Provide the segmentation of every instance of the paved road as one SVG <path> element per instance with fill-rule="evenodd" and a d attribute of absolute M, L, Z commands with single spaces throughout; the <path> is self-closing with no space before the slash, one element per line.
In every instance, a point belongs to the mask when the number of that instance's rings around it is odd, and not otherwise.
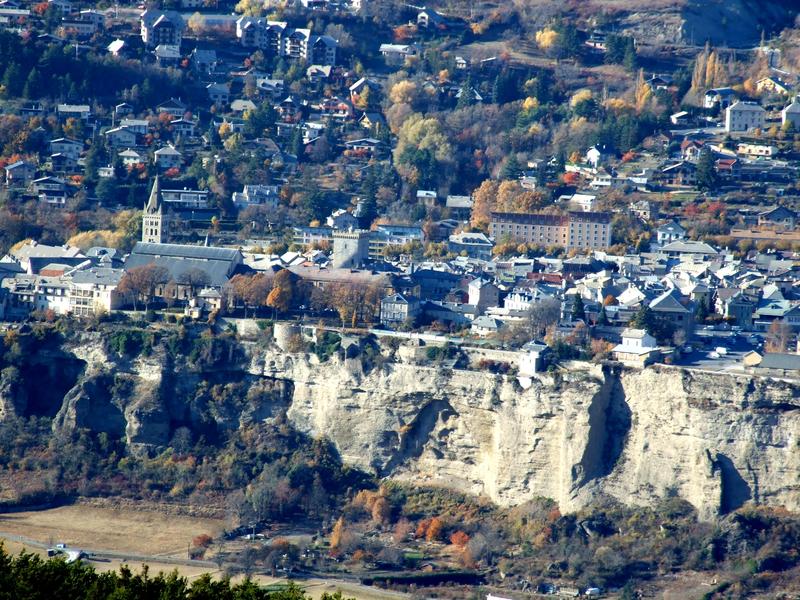
<path fill-rule="evenodd" d="M 691 343 L 693 352 L 680 358 L 676 361 L 676 365 L 688 367 L 692 367 L 715 371 L 745 372 L 741 360 L 748 352 L 759 349 L 759 344 L 750 343 L 748 339 L 752 334 L 738 334 L 728 331 L 700 330 Z M 713 358 L 709 355 L 721 346 L 726 347 L 727 353 L 717 358 Z"/>

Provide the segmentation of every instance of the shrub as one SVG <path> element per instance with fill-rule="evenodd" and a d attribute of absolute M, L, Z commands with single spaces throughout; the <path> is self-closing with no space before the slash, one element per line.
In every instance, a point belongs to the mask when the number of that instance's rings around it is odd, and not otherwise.
<path fill-rule="evenodd" d="M 120 330 L 112 333 L 107 337 L 109 349 L 113 351 L 119 355 L 134 358 L 144 352 L 149 352 L 153 342 L 153 335 L 147 332 L 138 330 Z"/>
<path fill-rule="evenodd" d="M 321 362 L 326 362 L 341 346 L 341 337 L 335 333 L 326 331 L 319 335 L 316 343 L 312 345 L 312 350 L 317 356 Z"/>

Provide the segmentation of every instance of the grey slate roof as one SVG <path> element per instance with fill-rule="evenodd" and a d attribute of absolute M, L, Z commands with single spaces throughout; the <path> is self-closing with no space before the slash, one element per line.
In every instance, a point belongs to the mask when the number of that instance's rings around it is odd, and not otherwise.
<path fill-rule="evenodd" d="M 793 370 L 800 370 L 800 355 L 796 354 L 780 353 L 765 353 L 758 367 L 768 369 Z"/>
<path fill-rule="evenodd" d="M 89 269 L 74 272 L 71 276 L 73 283 L 78 284 L 85 284 L 118 285 L 124 273 L 123 269 L 119 269 L 104 267 L 97 267 Z"/>
<path fill-rule="evenodd" d="M 141 242 L 137 242 L 131 254 L 146 255 L 165 257 L 188 258 L 207 260 L 236 260 L 240 254 L 240 250 L 234 249 L 202 246 L 175 244 L 162 244 Z"/>
<path fill-rule="evenodd" d="M 199 269 L 206 273 L 209 279 L 209 285 L 213 287 L 220 287 L 226 283 L 241 260 L 241 254 L 239 250 L 198 246 L 171 244 L 161 244 L 138 242 L 125 263 L 125 270 L 153 263 L 165 268 L 169 271 L 171 278 L 176 281 L 180 280 L 183 274 L 192 269 Z"/>

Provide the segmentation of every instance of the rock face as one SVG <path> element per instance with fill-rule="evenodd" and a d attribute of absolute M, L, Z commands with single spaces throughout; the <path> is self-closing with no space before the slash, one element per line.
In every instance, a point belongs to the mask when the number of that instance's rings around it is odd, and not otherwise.
<path fill-rule="evenodd" d="M 288 354 L 280 350 L 249 347 L 246 358 L 202 372 L 177 363 L 160 352 L 129 362 L 105 354 L 101 337 L 83 337 L 68 348 L 85 367 L 82 377 L 66 395 L 53 423 L 54 429 L 87 428 L 124 436 L 134 451 L 165 446 L 178 427 L 186 427 L 212 441 L 217 434 L 284 413 L 301 432 L 330 438 L 345 461 L 375 474 L 425 484 L 445 486 L 489 498 L 502 505 L 515 505 L 538 496 L 554 498 L 564 510 L 573 510 L 605 497 L 642 505 L 666 494 L 678 494 L 696 506 L 705 519 L 754 501 L 800 510 L 800 383 L 659 367 L 636 371 L 576 363 L 553 375 L 543 375 L 524 390 L 515 378 L 485 372 L 390 362 L 366 371 L 357 351 L 335 356 L 323 364 L 314 355 Z M 25 408 L 25 399 L 12 372 L 0 381 L 0 399 L 9 413 Z"/>
<path fill-rule="evenodd" d="M 576 509 L 602 496 L 611 497 L 626 503 L 646 504 L 668 493 L 677 493 L 696 506 L 705 519 L 734 509 L 749 501 L 800 509 L 800 386 L 752 377 L 698 373 L 665 366 L 634 371 L 583 366 L 556 378 L 544 377 L 523 391 L 513 378 L 477 372 L 393 364 L 365 375 L 356 360 L 317 365 L 304 358 L 272 357 L 284 377 L 290 377 L 295 391 L 287 414 L 297 427 L 311 434 L 328 436 L 337 446 L 344 460 L 377 474 L 422 483 L 447 486 L 475 494 L 484 494 L 503 506 L 517 504 L 538 496 L 554 498 L 564 510 Z"/>
<path fill-rule="evenodd" d="M 684 0 L 678 2 L 629 4 L 629 13 L 621 15 L 619 24 L 622 30 L 645 43 L 678 44 L 689 44 L 693 46 L 701 46 L 707 41 L 716 46 L 735 47 L 750 47 L 758 45 L 762 30 L 768 32 L 779 31 L 793 20 L 798 10 L 798 2 L 782 0 Z"/>

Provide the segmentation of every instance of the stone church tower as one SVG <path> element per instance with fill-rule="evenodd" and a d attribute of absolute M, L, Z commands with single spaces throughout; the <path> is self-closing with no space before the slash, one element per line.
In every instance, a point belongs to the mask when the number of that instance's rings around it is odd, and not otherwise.
<path fill-rule="evenodd" d="M 161 194 L 159 177 L 156 174 L 148 201 L 145 206 L 143 211 L 142 226 L 142 242 L 149 243 L 165 243 L 167 239 L 169 219 L 167 214 L 165 214 L 163 204 L 161 201 Z"/>

